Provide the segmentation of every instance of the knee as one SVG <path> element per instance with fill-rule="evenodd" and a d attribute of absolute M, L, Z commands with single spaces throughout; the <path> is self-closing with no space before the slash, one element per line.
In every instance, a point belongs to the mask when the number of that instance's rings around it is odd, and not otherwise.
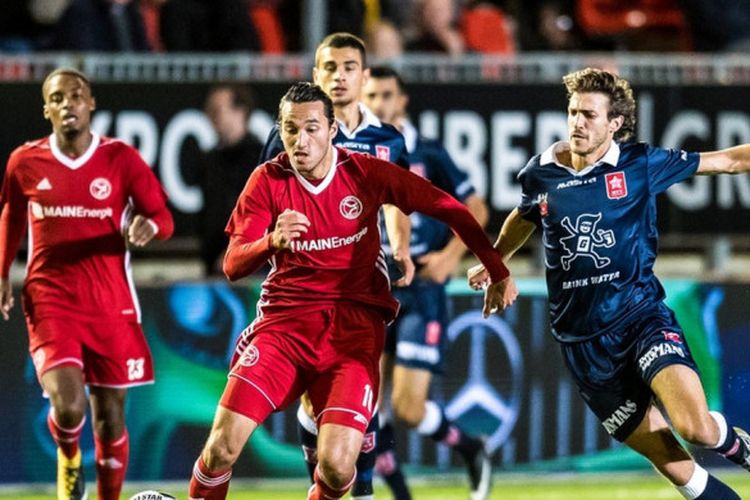
<path fill-rule="evenodd" d="M 342 453 L 324 456 L 319 456 L 318 467 L 327 485 L 334 489 L 342 489 L 351 482 L 355 473 L 355 467 L 354 460 Z"/>
<path fill-rule="evenodd" d="M 212 433 L 204 449 L 203 454 L 204 462 L 210 471 L 214 472 L 225 470 L 232 467 L 238 458 L 243 446 L 238 445 L 225 438 L 220 434 Z"/>
<path fill-rule="evenodd" d="M 67 428 L 71 428 L 77 426 L 83 419 L 85 415 L 87 402 L 85 394 L 70 393 L 68 394 L 58 394 L 50 395 L 50 402 L 54 409 L 55 417 L 56 422 L 61 426 Z"/>
<path fill-rule="evenodd" d="M 419 398 L 403 392 L 398 393 L 394 392 L 392 399 L 392 408 L 397 418 L 411 428 L 415 428 L 420 424 L 424 417 L 425 411 L 425 401 Z"/>
<path fill-rule="evenodd" d="M 684 415 L 672 420 L 673 427 L 682 439 L 692 444 L 702 446 L 714 446 L 718 439 L 718 431 L 716 423 L 708 413 L 704 416 L 700 415 Z"/>

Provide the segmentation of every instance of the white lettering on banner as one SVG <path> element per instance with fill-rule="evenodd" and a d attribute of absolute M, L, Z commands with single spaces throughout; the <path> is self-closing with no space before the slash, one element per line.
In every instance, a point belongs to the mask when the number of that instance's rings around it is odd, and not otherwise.
<path fill-rule="evenodd" d="M 710 127 L 706 116 L 696 111 L 683 111 L 675 114 L 666 127 L 661 141 L 665 148 L 679 148 L 690 137 L 696 137 L 706 142 L 710 135 Z M 696 210 L 706 207 L 710 202 L 710 179 L 706 176 L 696 176 L 690 184 L 684 183 L 673 185 L 667 192 L 671 201 L 681 208 L 687 210 Z"/>
<path fill-rule="evenodd" d="M 497 112 L 492 115 L 492 150 L 491 154 L 492 174 L 492 189 L 491 198 L 493 206 L 510 205 L 503 208 L 511 208 L 517 204 L 519 197 L 519 187 L 515 179 L 516 175 L 525 165 L 529 158 L 527 150 L 521 147 L 513 146 L 514 138 L 528 136 L 531 130 L 531 115 L 527 112 L 518 111 L 514 112 Z"/>
<path fill-rule="evenodd" d="M 487 181 L 488 167 L 484 160 L 487 149 L 487 133 L 484 121 L 481 115 L 472 111 L 450 111 L 445 113 L 444 120 L 444 132 L 443 145 L 456 164 L 468 174 L 470 181 L 480 197 L 487 198 Z"/>
<path fill-rule="evenodd" d="M 295 240 L 291 242 L 291 250 L 295 252 L 306 251 L 319 251 L 332 249 L 350 245 L 359 242 L 363 236 L 367 233 L 368 228 L 366 226 L 357 233 L 349 236 L 343 237 L 334 236 L 332 237 L 309 240 Z"/>
<path fill-rule="evenodd" d="M 137 147 L 144 161 L 150 166 L 154 165 L 158 157 L 159 149 L 159 131 L 158 126 L 153 116 L 146 112 L 140 111 L 123 111 L 118 114 L 116 122 L 116 136 L 125 142 Z"/>
<path fill-rule="evenodd" d="M 739 112 L 723 112 L 718 114 L 717 123 L 717 149 L 723 149 L 731 147 L 737 144 L 742 144 L 750 142 L 750 118 L 747 114 Z M 717 205 L 724 209 L 730 209 L 738 205 L 744 207 L 750 207 L 750 176 L 745 175 L 721 175 L 716 177 L 717 185 Z M 735 190 L 739 199 L 735 200 Z"/>
<path fill-rule="evenodd" d="M 614 413 L 602 422 L 605 429 L 611 436 L 628 420 L 630 416 L 636 413 L 637 409 L 636 403 L 628 399 L 625 404 L 620 406 Z"/>

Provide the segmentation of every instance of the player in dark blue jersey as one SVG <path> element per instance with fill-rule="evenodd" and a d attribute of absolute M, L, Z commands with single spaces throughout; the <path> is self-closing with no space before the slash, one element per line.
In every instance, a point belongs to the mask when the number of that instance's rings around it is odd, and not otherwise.
<path fill-rule="evenodd" d="M 403 136 L 391 125 L 381 122 L 360 100 L 362 88 L 369 75 L 366 63 L 366 52 L 364 42 L 357 37 L 348 33 L 334 33 L 326 37 L 316 49 L 313 80 L 332 100 L 338 127 L 333 143 L 353 151 L 365 153 L 399 164 L 405 168 L 409 168 Z M 386 205 L 383 210 L 388 238 L 395 251 L 391 257 L 403 275 L 393 283 L 396 287 L 410 284 L 414 275 L 414 265 L 409 254 L 410 220 L 395 207 Z M 374 415 L 366 434 L 363 447 L 364 452 L 357 464 L 358 473 L 357 480 L 352 489 L 352 498 L 364 500 L 372 497 L 372 472 L 375 461 L 375 431 L 378 427 L 378 417 Z M 298 429 L 306 462 L 311 476 L 317 463 L 317 428 L 311 415 L 312 407 L 304 396 L 298 412 L 299 425 Z M 261 154 L 260 163 L 267 161 L 284 150 L 277 125 L 271 131 Z"/>
<path fill-rule="evenodd" d="M 531 160 L 518 176 L 523 190 L 521 204 L 507 217 L 495 245 L 507 261 L 538 226 L 542 230 L 553 336 L 561 343 L 562 355 L 586 402 L 612 436 L 646 457 L 687 499 L 740 499 L 734 491 L 701 468 L 671 432 L 673 428 L 686 442 L 711 449 L 750 471 L 750 436 L 740 428 L 730 426 L 719 412 L 709 411 L 697 370 L 681 328 L 663 301 L 665 292 L 652 270 L 657 250 L 656 195 L 694 175 L 750 172 L 750 144 L 702 154 L 662 149 L 630 141 L 635 124 L 635 101 L 628 82 L 608 72 L 589 68 L 563 77 L 568 95 L 569 142 L 559 142 Z M 470 285 L 480 287 L 486 275 L 479 265 L 469 271 Z M 492 313 L 498 305 L 492 295 L 485 300 L 484 314 Z M 659 410 L 657 399 L 666 415 Z"/>
<path fill-rule="evenodd" d="M 458 267 L 466 248 L 447 226 L 433 219 L 416 214 L 411 215 L 412 229 L 410 245 L 411 254 L 417 265 L 417 275 L 410 286 L 395 289 L 393 293 L 401 305 L 398 318 L 388 327 L 385 351 L 381 366 L 382 388 L 391 385 L 390 397 L 381 391 L 380 405 L 381 409 L 380 426 L 377 437 L 377 470 L 387 482 L 397 500 L 405 500 L 411 498 L 395 454 L 394 431 L 389 417 L 392 409 L 393 416 L 421 434 L 455 448 L 467 462 L 473 499 L 483 499 L 489 496 L 491 463 L 481 440 L 465 434 L 447 418 L 441 406 L 428 398 L 433 373 L 441 373 L 446 340 L 445 333 L 448 321 L 445 283 Z M 483 225 L 487 222 L 488 210 L 483 200 L 477 195 L 466 174 L 458 168 L 439 142 L 421 137 L 406 115 L 408 96 L 401 78 L 392 68 L 372 67 L 362 97 L 363 101 L 380 119 L 396 126 L 405 137 L 411 171 L 430 180 L 433 184 L 465 203 L 474 217 Z"/>

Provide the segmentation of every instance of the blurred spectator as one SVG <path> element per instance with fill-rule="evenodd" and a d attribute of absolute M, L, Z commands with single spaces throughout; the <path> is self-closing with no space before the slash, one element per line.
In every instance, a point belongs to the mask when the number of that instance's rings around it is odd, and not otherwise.
<path fill-rule="evenodd" d="M 258 34 L 262 52 L 268 54 L 283 54 L 286 50 L 285 34 L 279 13 L 279 7 L 283 0 L 248 0 L 250 18 L 253 23 Z"/>
<path fill-rule="evenodd" d="M 200 176 L 200 183 L 204 197 L 204 207 L 200 217 L 198 230 L 201 241 L 201 258 L 206 276 L 221 275 L 221 262 L 228 243 L 224 230 L 235 203 L 246 182 L 249 175 L 256 166 L 262 149 L 262 144 L 248 130 L 248 121 L 253 108 L 252 94 L 247 87 L 240 85 L 219 85 L 210 89 L 206 97 L 205 111 L 217 134 L 218 145 L 207 154 Z"/>
<path fill-rule="evenodd" d="M 471 1 L 462 11 L 460 18 L 461 34 L 465 42 L 466 48 L 474 52 L 501 54 L 511 54 L 515 52 L 515 45 L 514 35 L 515 27 L 512 18 L 505 12 L 501 6 L 485 1 Z"/>
<path fill-rule="evenodd" d="M 162 52 L 165 50 L 161 39 L 160 28 L 160 23 L 161 7 L 168 0 L 140 0 L 139 4 L 142 20 L 143 18 L 145 34 L 152 51 L 157 52 Z"/>
<path fill-rule="evenodd" d="M 138 3 L 133 0 L 72 0 L 55 27 L 53 36 L 48 45 L 40 48 L 52 50 L 66 50 L 113 52 L 132 51 L 141 52 L 150 51 Z"/>
<path fill-rule="evenodd" d="M 577 15 L 579 23 L 587 36 L 594 38 L 605 38 L 612 41 L 614 49 L 637 51 L 685 51 L 691 48 L 690 34 L 684 14 L 676 0 L 577 0 Z"/>
<path fill-rule="evenodd" d="M 383 61 L 390 60 L 399 56 L 403 53 L 403 42 L 401 34 L 394 24 L 387 20 L 381 20 L 375 22 L 367 31 L 365 40 L 369 55 L 375 59 Z"/>
<path fill-rule="evenodd" d="M 261 46 L 257 33 L 249 15 L 246 3 L 242 0 L 169 0 L 161 7 L 160 18 L 161 38 L 166 50 L 186 52 L 195 51 L 243 51 L 260 52 Z"/>
<path fill-rule="evenodd" d="M 351 33 L 359 37 L 363 37 L 365 10 L 365 4 L 364 0 L 328 0 L 328 16 L 327 33 L 342 32 L 346 32 Z"/>
<path fill-rule="evenodd" d="M 583 42 L 581 32 L 575 18 L 575 0 L 526 0 L 521 2 L 516 13 L 518 24 L 527 28 L 518 31 L 518 41 L 521 49 L 525 51 L 539 51 L 546 50 L 561 51 L 582 50 Z"/>
<path fill-rule="evenodd" d="M 714 51 L 721 50 L 750 52 L 750 34 L 747 29 L 750 24 L 750 1 L 746 0 L 680 0 L 691 28 L 695 50 L 703 51 Z"/>
<path fill-rule="evenodd" d="M 58 21 L 70 4 L 71 0 L 5 0 L 2 5 L 3 12 L 0 18 L 0 52 L 29 52 L 48 45 L 51 30 Z"/>
<path fill-rule="evenodd" d="M 458 7 L 453 0 L 417 0 L 415 7 L 416 38 L 406 44 L 407 51 L 424 52 L 443 52 L 454 56 L 462 54 L 465 50 L 465 44 L 462 36 L 455 24 Z"/>

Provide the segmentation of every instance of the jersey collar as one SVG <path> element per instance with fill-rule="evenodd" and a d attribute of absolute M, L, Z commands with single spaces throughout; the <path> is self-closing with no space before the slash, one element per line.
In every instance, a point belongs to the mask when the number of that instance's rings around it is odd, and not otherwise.
<path fill-rule="evenodd" d="M 302 176 L 291 164 L 290 167 L 295 176 L 304 188 L 312 194 L 316 195 L 322 192 L 333 180 L 338 163 L 338 147 L 333 146 L 332 164 L 327 174 L 319 184 L 315 185 Z"/>
<path fill-rule="evenodd" d="M 617 166 L 619 160 L 620 152 L 619 146 L 616 142 L 612 141 L 609 148 L 603 157 L 594 164 L 586 167 L 580 171 L 577 171 L 573 168 L 559 163 L 556 158 L 557 153 L 570 149 L 569 143 L 564 141 L 560 141 L 555 143 L 542 153 L 540 160 L 540 165 L 547 165 L 552 164 L 558 167 L 566 170 L 575 176 L 581 176 L 585 175 L 598 166 L 604 164 L 613 166 Z"/>
<path fill-rule="evenodd" d="M 76 170 L 82 166 L 92 157 L 100 142 L 100 136 L 96 133 L 92 131 L 92 139 L 90 144 L 86 151 L 80 156 L 74 159 L 67 156 L 60 150 L 54 133 L 51 134 L 49 140 L 50 148 L 53 155 L 58 161 L 72 170 Z"/>
<path fill-rule="evenodd" d="M 360 113 L 361 120 L 359 126 L 353 131 L 349 131 L 344 123 L 337 119 L 339 128 L 346 137 L 350 139 L 357 135 L 356 134 L 370 126 L 378 127 L 382 126 L 381 122 L 373 112 L 362 103 L 360 102 L 358 106 Z"/>
<path fill-rule="evenodd" d="M 416 128 L 411 121 L 407 119 L 402 119 L 402 126 L 400 131 L 403 135 L 408 153 L 413 153 L 416 148 L 418 137 L 418 133 Z"/>

